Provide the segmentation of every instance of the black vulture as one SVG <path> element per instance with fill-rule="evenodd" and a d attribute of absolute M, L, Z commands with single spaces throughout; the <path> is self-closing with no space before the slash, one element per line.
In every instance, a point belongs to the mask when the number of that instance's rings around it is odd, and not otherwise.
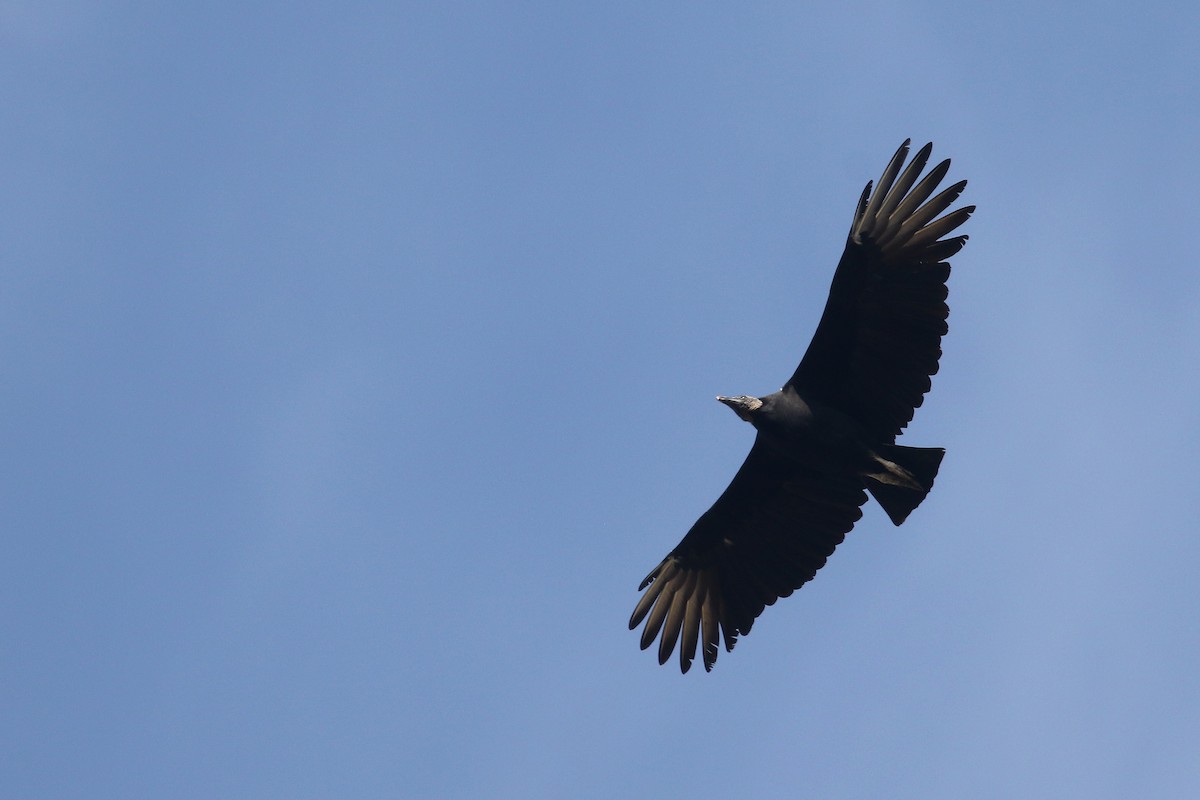
<path fill-rule="evenodd" d="M 705 670 L 713 669 L 721 638 L 729 651 L 767 607 L 812 579 L 860 517 L 868 491 L 898 526 L 928 495 L 945 450 L 897 445 L 894 440 L 911 420 L 938 369 L 941 337 L 947 332 L 947 260 L 964 246 L 967 235 L 947 237 L 971 216 L 973 205 L 940 216 L 964 191 L 965 179 L 932 196 L 950 168 L 948 158 L 921 177 L 933 147 L 927 143 L 905 167 L 910 142 L 906 140 L 889 162 L 873 193 L 870 181 L 862 193 L 818 328 L 797 369 L 780 391 L 761 397 L 717 397 L 757 429 L 756 439 L 746 459 L 722 495 L 639 586 L 644 591 L 629 621 L 630 630 L 645 622 L 640 644 L 644 650 L 659 637 L 658 660 L 663 665 L 678 643 L 681 670 L 687 673 L 700 645 Z"/>

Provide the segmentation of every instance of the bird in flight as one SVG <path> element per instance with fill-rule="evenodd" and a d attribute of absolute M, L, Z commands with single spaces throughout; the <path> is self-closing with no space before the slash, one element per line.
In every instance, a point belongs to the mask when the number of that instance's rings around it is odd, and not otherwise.
<path fill-rule="evenodd" d="M 894 444 L 931 387 L 930 377 L 938 371 L 941 338 L 947 331 L 947 260 L 964 246 L 967 235 L 950 236 L 975 210 L 973 205 L 942 214 L 962 194 L 965 179 L 934 195 L 951 165 L 947 158 L 922 177 L 933 144 L 923 146 L 906 166 L 910 142 L 906 140 L 889 162 L 873 192 L 869 181 L 860 198 L 820 322 L 802 361 L 780 391 L 761 397 L 716 397 L 758 431 L 751 451 L 725 491 L 638 588 L 644 591 L 628 623 L 631 630 L 645 622 L 639 645 L 645 650 L 658 638 L 658 662 L 664 665 L 678 643 L 681 671 L 688 672 L 699 646 L 706 671 L 713 668 L 722 638 L 728 652 L 767 607 L 812 579 L 858 519 L 869 491 L 897 527 L 923 501 L 935 479 L 945 450 Z"/>

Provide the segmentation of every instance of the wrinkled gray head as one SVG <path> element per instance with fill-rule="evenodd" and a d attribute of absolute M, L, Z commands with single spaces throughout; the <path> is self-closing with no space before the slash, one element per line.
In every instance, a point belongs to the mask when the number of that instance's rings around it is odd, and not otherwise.
<path fill-rule="evenodd" d="M 753 414 L 763 406 L 763 401 L 757 398 L 743 395 L 733 397 L 717 396 L 717 400 L 730 407 L 744 421 L 751 422 Z"/>

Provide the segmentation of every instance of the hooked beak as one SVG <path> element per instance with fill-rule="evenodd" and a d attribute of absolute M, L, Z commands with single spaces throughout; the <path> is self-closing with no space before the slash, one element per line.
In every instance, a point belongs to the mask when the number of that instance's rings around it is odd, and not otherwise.
<path fill-rule="evenodd" d="M 746 421 L 751 421 L 751 415 L 764 405 L 760 399 L 746 396 L 733 397 L 717 396 L 716 399 L 734 410 L 740 418 Z"/>

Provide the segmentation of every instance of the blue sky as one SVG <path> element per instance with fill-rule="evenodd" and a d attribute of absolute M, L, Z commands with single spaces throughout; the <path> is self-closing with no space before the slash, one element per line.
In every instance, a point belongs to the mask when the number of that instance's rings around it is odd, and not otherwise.
<path fill-rule="evenodd" d="M 0 636 L 0 795 L 19 798 L 600 797 L 1191 798 L 1200 794 L 1200 603 L 1195 400 L 1200 387 L 1199 10 L 1189 2 L 1047 7 L 1044 3 L 610 4 L 109 4 L 45 0 L 0 3 L 0 369 Z M 625 627 L 639 582 L 728 483 L 754 436 L 714 395 L 771 392 L 791 373 L 814 329 L 858 194 L 904 138 L 933 142 L 978 208 L 951 280 L 951 330 L 934 388 L 903 441 L 949 449 L 934 493 L 899 530 L 873 505 L 815 582 L 771 609 L 711 674 L 658 667 Z"/>

